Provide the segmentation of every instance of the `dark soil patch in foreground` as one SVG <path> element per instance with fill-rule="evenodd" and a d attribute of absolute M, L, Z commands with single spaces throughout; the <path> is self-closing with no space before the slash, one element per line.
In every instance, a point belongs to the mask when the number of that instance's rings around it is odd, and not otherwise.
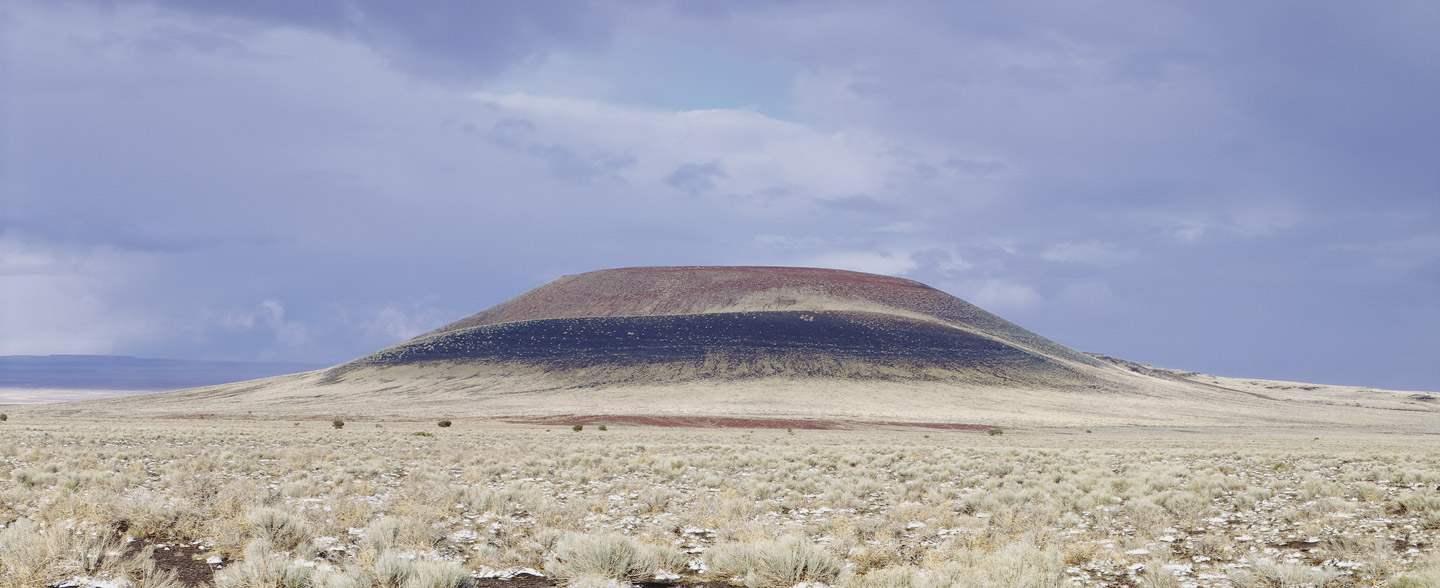
<path fill-rule="evenodd" d="M 527 417 L 523 416 L 497 418 L 503 422 L 518 424 L 549 425 L 597 425 L 626 424 L 643 426 L 689 428 L 799 429 L 804 430 L 842 430 L 878 427 L 903 427 L 948 430 L 984 430 L 992 428 L 988 425 L 957 423 L 845 420 L 829 420 L 692 416 L 625 415 L 555 415 Z"/>
<path fill-rule="evenodd" d="M 497 579 L 476 579 L 475 588 L 549 588 L 563 586 L 564 583 L 549 579 L 526 576 L 507 580 Z M 737 588 L 736 585 L 717 582 L 641 582 L 636 584 L 642 588 Z"/>
<path fill-rule="evenodd" d="M 475 579 L 475 588 L 549 588 L 563 586 L 564 583 L 555 580 L 530 576 L 522 576 L 512 579 Z M 720 582 L 690 582 L 684 580 L 675 582 L 640 582 L 636 584 L 642 588 L 737 588 L 736 585 Z"/>
<path fill-rule="evenodd" d="M 475 580 L 475 588 L 549 588 L 560 585 L 551 580 L 527 575 L 523 575 L 512 579 L 484 578 Z"/>
<path fill-rule="evenodd" d="M 180 543 L 156 542 L 138 540 L 129 544 L 126 552 L 127 556 L 137 555 L 147 548 L 153 545 L 152 557 L 156 565 L 156 569 L 162 572 L 174 571 L 181 582 L 186 586 L 212 586 L 216 567 L 205 562 L 205 551 L 197 546 Z"/>
<path fill-rule="evenodd" d="M 221 566 L 205 563 L 204 550 L 192 545 L 165 543 L 153 543 L 141 540 L 130 543 L 125 556 L 139 555 L 147 547 L 154 545 L 153 556 L 157 570 L 163 572 L 174 571 L 182 584 L 188 587 L 213 587 L 215 573 Z M 474 580 L 476 588 L 554 588 L 565 584 L 554 579 L 523 575 L 511 579 L 488 578 L 478 578 Z M 651 581 L 637 583 L 642 588 L 737 588 L 733 584 L 718 582 L 680 580 L 672 582 Z"/>

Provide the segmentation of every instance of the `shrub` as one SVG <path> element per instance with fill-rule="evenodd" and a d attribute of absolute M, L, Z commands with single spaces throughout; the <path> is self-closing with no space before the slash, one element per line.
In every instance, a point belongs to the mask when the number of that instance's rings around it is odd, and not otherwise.
<path fill-rule="evenodd" d="M 937 588 L 950 585 L 942 580 L 909 565 L 881 569 L 869 572 L 862 575 L 849 575 L 839 583 L 839 587 L 846 588 Z"/>
<path fill-rule="evenodd" d="M 787 587 L 804 582 L 833 584 L 842 570 L 842 565 L 834 556 L 812 544 L 802 536 L 790 536 L 779 539 L 752 544 L 722 544 L 705 553 L 706 564 L 720 574 L 733 577 L 742 577 L 746 586 L 753 588 Z"/>
<path fill-rule="evenodd" d="M 606 425 L 602 424 L 598 426 L 598 430 L 601 431 L 607 431 L 608 429 Z"/>
<path fill-rule="evenodd" d="M 1003 435 L 1003 430 L 996 428 L 987 429 L 986 434 L 992 436 Z"/>
<path fill-rule="evenodd" d="M 243 557 L 240 561 L 229 566 L 215 576 L 215 585 L 219 588 L 251 588 L 266 587 L 307 588 L 313 585 L 314 568 L 294 565 L 282 554 L 274 553 L 272 545 L 264 539 L 255 539 L 245 549 Z"/>
<path fill-rule="evenodd" d="M 292 551 L 309 540 L 310 535 L 303 520 L 284 511 L 270 508 L 262 508 L 250 512 L 246 519 L 253 537 L 264 540 L 266 546 L 283 551 Z"/>
<path fill-rule="evenodd" d="M 73 533 L 56 529 L 47 532 L 38 524 L 21 517 L 0 530 L 0 586 L 11 588 L 54 585 L 54 580 L 75 573 L 90 575 L 98 573 L 103 569 L 113 570 L 119 558 L 115 557 L 121 549 L 114 537 Z"/>
<path fill-rule="evenodd" d="M 332 427 L 336 429 L 341 429 L 344 425 L 344 420 L 336 419 L 332 421 Z"/>
<path fill-rule="evenodd" d="M 1427 560 L 1417 560 L 1418 569 L 1392 577 L 1386 585 L 1390 588 L 1420 588 L 1440 586 L 1440 555 L 1431 555 Z"/>
<path fill-rule="evenodd" d="M 631 582 L 636 582 L 653 577 L 658 565 L 657 557 L 634 539 L 620 534 L 591 535 L 571 534 L 562 539 L 556 546 L 554 556 L 544 567 L 546 572 L 563 580 L 576 580 L 584 578 L 605 578 Z"/>
<path fill-rule="evenodd" d="M 1226 576 L 1238 588 L 1267 588 L 1277 586 L 1326 586 L 1338 576 L 1332 569 L 1316 568 L 1300 565 L 1278 564 L 1268 559 L 1258 559 L 1251 568 L 1232 571 Z"/>
<path fill-rule="evenodd" d="M 583 430 L 583 425 L 579 424 L 576 424 L 572 426 L 572 430 L 578 432 Z"/>
<path fill-rule="evenodd" d="M 412 562 L 408 586 L 427 588 L 470 588 L 475 586 L 475 582 L 466 570 L 454 562 L 438 562 L 409 560 Z"/>
<path fill-rule="evenodd" d="M 382 554 L 394 547 L 398 541 L 400 533 L 400 521 L 392 517 L 387 516 L 373 521 L 364 528 L 359 546 L 362 551 L 369 551 L 371 555 Z"/>
<path fill-rule="evenodd" d="M 8 415 L 4 414 L 5 413 L 0 413 L 0 422 L 3 422 L 8 420 Z"/>
<path fill-rule="evenodd" d="M 584 577 L 572 580 L 566 584 L 566 588 L 628 588 L 633 584 L 612 579 L 597 577 Z"/>
<path fill-rule="evenodd" d="M 432 437 L 435 434 L 423 431 L 413 432 L 411 436 Z"/>
<path fill-rule="evenodd" d="M 453 423 L 449 420 L 442 420 L 438 422 L 438 426 L 442 428 L 449 428 Z"/>
<path fill-rule="evenodd" d="M 352 585 L 391 588 L 471 588 L 476 583 L 463 568 L 452 562 L 433 562 L 404 557 L 392 550 L 386 549 L 375 556 L 369 565 L 357 571 L 358 581 Z"/>

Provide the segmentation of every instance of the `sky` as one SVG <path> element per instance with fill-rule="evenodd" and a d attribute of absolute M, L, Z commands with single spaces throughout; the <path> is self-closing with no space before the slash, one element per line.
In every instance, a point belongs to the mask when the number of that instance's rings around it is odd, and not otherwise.
<path fill-rule="evenodd" d="M 7 0 L 0 4 L 0 354 L 116 354 L 163 358 L 334 363 L 354 358 L 472 314 L 562 275 L 614 267 L 661 265 L 774 265 L 828 267 L 903 276 L 939 288 L 1070 347 L 1157 365 L 1222 375 L 1423 390 L 1440 390 L 1440 38 L 1440 4 L 1426 1 L 775 2 L 254 0 L 58 1 Z"/>

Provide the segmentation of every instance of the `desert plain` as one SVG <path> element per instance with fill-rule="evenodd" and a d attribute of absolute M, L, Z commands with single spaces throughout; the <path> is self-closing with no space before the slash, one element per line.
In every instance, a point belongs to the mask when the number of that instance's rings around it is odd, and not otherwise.
<path fill-rule="evenodd" d="M 844 429 L 656 427 L 617 423 L 527 425 L 472 418 L 441 428 L 437 421 L 333 420 L 77 420 L 10 413 L 0 451 L 0 586 L 611 586 L 635 583 L 651 586 L 1435 586 L 1440 577 L 1440 439 L 1434 431 L 1314 429 L 1193 430 L 1128 427 L 1021 427 L 954 430 L 872 425 Z"/>

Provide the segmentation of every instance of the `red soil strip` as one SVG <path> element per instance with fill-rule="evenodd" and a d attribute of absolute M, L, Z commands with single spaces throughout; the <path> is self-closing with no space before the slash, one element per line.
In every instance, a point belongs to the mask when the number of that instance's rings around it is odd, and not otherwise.
<path fill-rule="evenodd" d="M 848 419 L 834 420 L 695 416 L 613 415 L 552 415 L 548 416 L 526 416 L 500 417 L 496 419 L 506 423 L 542 425 L 575 425 L 624 424 L 644 426 L 675 428 L 728 428 L 826 430 L 846 430 L 878 427 L 897 427 L 948 430 L 985 430 L 993 427 L 987 425 L 960 423 L 878 421 Z"/>

